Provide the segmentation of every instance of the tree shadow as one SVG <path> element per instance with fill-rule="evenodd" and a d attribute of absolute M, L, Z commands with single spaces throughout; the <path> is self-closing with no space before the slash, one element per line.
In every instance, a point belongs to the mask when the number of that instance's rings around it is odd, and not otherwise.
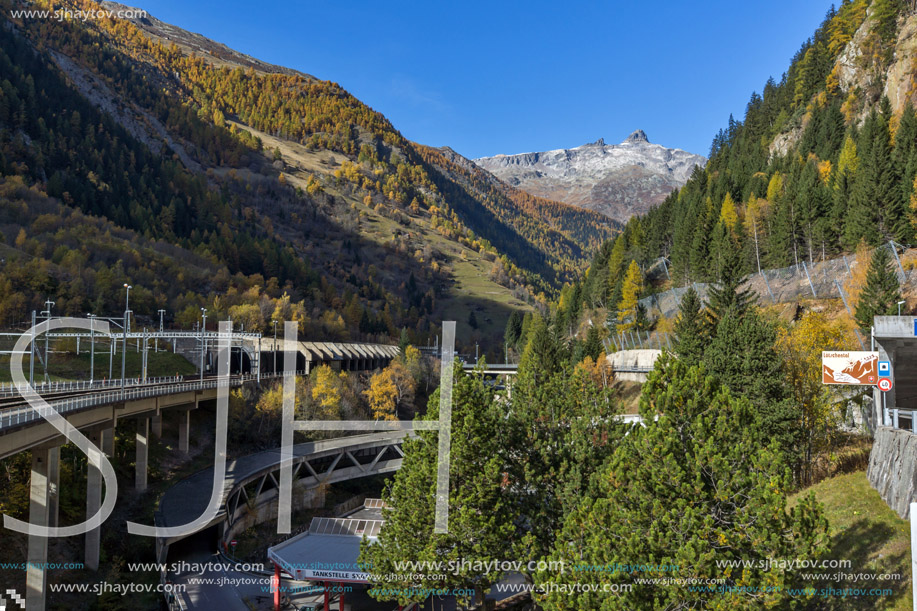
<path fill-rule="evenodd" d="M 862 518 L 832 538 L 829 551 L 825 556 L 825 560 L 848 560 L 852 563 L 847 568 L 822 568 L 798 571 L 798 575 L 807 574 L 813 578 L 801 582 L 800 587 L 816 589 L 816 595 L 804 603 L 804 608 L 833 611 L 861 609 L 893 608 L 898 600 L 909 594 L 909 578 L 902 572 L 906 565 L 906 553 L 902 553 L 871 559 L 896 532 L 889 524 L 870 522 Z M 864 579 L 863 575 L 875 575 L 882 573 L 901 573 L 900 579 L 890 580 Z M 890 594 L 880 595 L 868 592 L 875 589 L 891 590 Z"/>

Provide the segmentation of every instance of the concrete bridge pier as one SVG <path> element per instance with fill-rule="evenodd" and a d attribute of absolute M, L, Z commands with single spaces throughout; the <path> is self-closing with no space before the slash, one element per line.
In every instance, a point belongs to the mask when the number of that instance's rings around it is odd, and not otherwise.
<path fill-rule="evenodd" d="M 48 526 L 50 518 L 51 474 L 59 472 L 59 445 L 44 445 L 32 449 L 29 522 L 34 525 Z M 26 581 L 26 609 L 44 610 L 46 605 L 46 593 L 47 577 L 45 568 L 48 560 L 48 537 L 29 536 Z"/>
<path fill-rule="evenodd" d="M 60 446 L 49 448 L 48 485 L 48 500 L 49 514 L 48 525 L 54 527 L 58 527 L 59 507 L 59 476 Z"/>
<path fill-rule="evenodd" d="M 87 519 L 98 511 L 101 506 L 102 488 L 102 475 L 100 470 L 88 464 L 87 483 L 87 502 L 86 515 Z M 99 566 L 101 533 L 99 527 L 86 533 L 85 542 L 85 566 L 92 570 L 98 570 Z M 108 456 L 112 456 L 113 450 L 114 430 L 112 426 L 104 429 L 97 429 L 90 432 L 88 438 Z"/>
<path fill-rule="evenodd" d="M 136 444 L 135 475 L 135 489 L 139 492 L 145 491 L 147 487 L 148 463 L 148 456 L 150 437 L 150 417 L 141 417 L 137 419 Z"/>
<path fill-rule="evenodd" d="M 151 421 L 152 435 L 157 439 L 162 439 L 162 414 L 157 411 L 156 415 L 152 416 Z"/>
<path fill-rule="evenodd" d="M 180 452 L 185 453 L 189 452 L 190 418 L 191 410 L 195 408 L 197 404 L 178 410 L 179 417 L 178 438 L 178 448 Z"/>

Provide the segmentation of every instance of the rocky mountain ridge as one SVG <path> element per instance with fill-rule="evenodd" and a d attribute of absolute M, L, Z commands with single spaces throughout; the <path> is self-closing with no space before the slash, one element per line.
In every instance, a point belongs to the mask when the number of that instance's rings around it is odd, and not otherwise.
<path fill-rule="evenodd" d="M 674 189 L 683 185 L 697 166 L 703 167 L 707 160 L 703 157 L 680 149 L 674 149 L 650 142 L 645 132 L 639 128 L 618 145 L 609 145 L 602 139 L 575 148 L 478 158 L 474 160 L 476 164 L 504 181 L 533 195 L 556 200 L 599 212 L 618 221 L 625 221 L 634 215 L 643 213 L 660 202 Z"/>

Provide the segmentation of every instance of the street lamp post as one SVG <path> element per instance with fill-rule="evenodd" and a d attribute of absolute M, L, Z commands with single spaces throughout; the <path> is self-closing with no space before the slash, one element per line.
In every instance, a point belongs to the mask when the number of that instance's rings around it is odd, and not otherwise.
<path fill-rule="evenodd" d="M 130 313 L 129 304 L 129 293 L 132 287 L 131 285 L 124 283 L 124 287 L 126 290 L 126 297 L 124 317 L 122 352 L 121 392 L 123 397 L 125 384 L 126 366 L 127 342 L 127 335 L 129 323 L 129 317 Z"/>
<path fill-rule="evenodd" d="M 115 356 L 116 346 L 116 340 L 114 336 L 109 332 L 109 371 L 108 373 L 107 384 L 111 384 L 113 373 L 113 360 Z"/>
<path fill-rule="evenodd" d="M 96 315 L 89 313 L 88 316 L 90 320 L 91 325 L 90 326 L 91 344 L 90 355 L 90 383 L 94 382 L 94 323 Z"/>
<path fill-rule="evenodd" d="M 49 381 L 48 369 L 49 359 L 49 341 L 50 329 L 46 329 L 45 336 L 44 376 L 45 382 Z M 56 304 L 48 298 L 45 303 L 46 307 L 46 310 L 42 312 L 48 322 L 50 322 L 51 316 L 51 308 Z"/>
<path fill-rule="evenodd" d="M 272 321 L 274 334 L 273 341 L 273 373 L 276 377 L 277 369 L 277 326 L 278 322 L 276 319 Z"/>
<path fill-rule="evenodd" d="M 230 364 L 230 373 L 231 375 L 231 370 L 233 359 L 233 343 L 232 339 L 233 329 L 233 323 L 231 317 L 228 319 L 229 327 L 229 333 L 230 335 L 228 345 L 229 343 L 229 351 L 228 356 Z"/>
<path fill-rule="evenodd" d="M 206 315 L 207 309 L 202 307 L 201 310 L 202 314 L 201 335 L 201 346 L 200 369 L 200 381 L 203 382 L 204 372 L 204 357 L 206 345 L 205 341 L 206 319 Z"/>
<path fill-rule="evenodd" d="M 34 373 L 35 351 L 35 339 L 36 313 L 34 309 L 32 312 L 32 329 L 31 333 L 32 337 L 30 344 L 30 362 L 29 385 L 34 387 Z"/>
<path fill-rule="evenodd" d="M 163 319 L 165 311 L 164 309 L 159 309 L 158 312 L 160 316 L 160 321 L 159 330 L 160 336 L 164 332 L 164 328 Z M 158 354 L 158 336 L 155 341 L 155 350 Z"/>

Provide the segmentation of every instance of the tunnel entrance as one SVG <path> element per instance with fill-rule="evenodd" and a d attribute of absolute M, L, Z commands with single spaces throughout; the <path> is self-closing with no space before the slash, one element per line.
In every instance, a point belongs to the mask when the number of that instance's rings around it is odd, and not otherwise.
<path fill-rule="evenodd" d="M 193 558 L 198 558 L 202 556 L 209 556 L 215 553 L 219 549 L 220 533 L 220 524 L 214 525 L 178 541 L 169 546 L 167 558 L 167 562 L 171 563 L 183 561 L 189 561 Z"/>

